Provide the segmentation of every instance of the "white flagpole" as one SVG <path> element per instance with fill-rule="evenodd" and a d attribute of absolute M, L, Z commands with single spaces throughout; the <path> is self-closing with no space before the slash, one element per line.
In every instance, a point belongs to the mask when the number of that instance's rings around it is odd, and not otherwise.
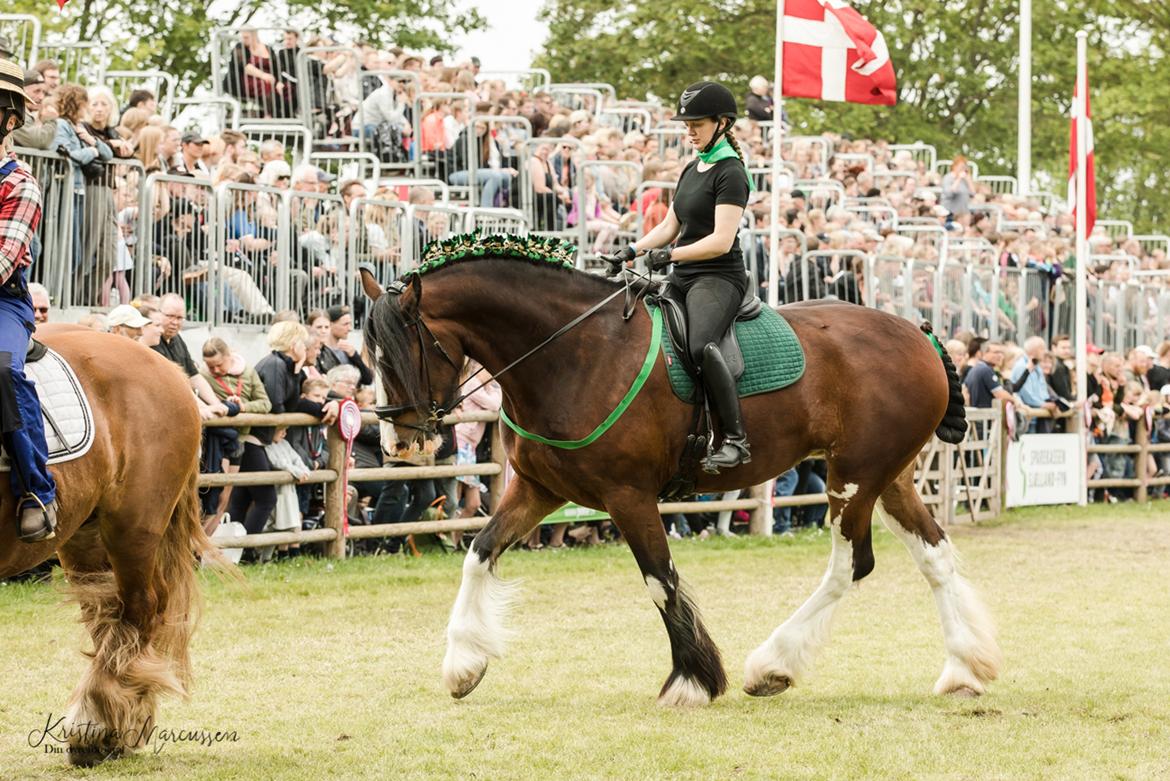
<path fill-rule="evenodd" d="M 1018 166 L 1017 177 L 1019 194 L 1026 197 L 1030 192 L 1031 167 L 1031 132 L 1032 40 L 1032 0 L 1020 0 L 1019 58 L 1018 139 Z"/>
<path fill-rule="evenodd" d="M 785 0 L 777 0 L 776 14 L 775 60 L 773 94 L 773 121 L 771 183 L 770 192 L 771 198 L 768 282 L 768 305 L 774 307 L 779 305 L 780 212 L 779 208 L 782 142 L 783 90 L 783 24 L 785 5 Z"/>
<path fill-rule="evenodd" d="M 1077 410 L 1083 417 L 1086 400 L 1087 366 L 1087 267 L 1089 259 L 1089 246 L 1087 234 L 1087 123 L 1085 119 L 1085 107 L 1088 101 L 1087 66 L 1087 34 L 1084 30 L 1077 32 L 1077 85 L 1072 114 L 1076 123 L 1075 232 L 1076 273 L 1075 288 L 1076 294 L 1075 309 Z M 1083 482 L 1078 504 L 1087 505 L 1087 480 L 1084 476 L 1088 455 L 1084 452 L 1080 467 Z M 1087 443 L 1088 432 L 1084 432 L 1081 443 Z"/>

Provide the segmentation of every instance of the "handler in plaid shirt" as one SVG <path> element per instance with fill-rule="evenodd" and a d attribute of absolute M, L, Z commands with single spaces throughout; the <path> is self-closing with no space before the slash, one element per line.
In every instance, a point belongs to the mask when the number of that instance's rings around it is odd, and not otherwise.
<path fill-rule="evenodd" d="M 35 542 L 53 538 L 56 519 L 56 484 L 47 467 L 47 450 L 39 401 L 34 385 L 25 376 L 23 369 L 35 319 L 26 279 L 26 270 L 31 261 L 29 247 L 41 218 L 41 191 L 28 169 L 18 166 L 14 156 L 7 153 L 6 136 L 24 123 L 27 95 L 23 88 L 23 71 L 12 61 L 0 59 L 0 256 L 0 439 L 12 465 L 10 477 L 14 496 L 18 498 L 19 536 L 22 541 Z"/>

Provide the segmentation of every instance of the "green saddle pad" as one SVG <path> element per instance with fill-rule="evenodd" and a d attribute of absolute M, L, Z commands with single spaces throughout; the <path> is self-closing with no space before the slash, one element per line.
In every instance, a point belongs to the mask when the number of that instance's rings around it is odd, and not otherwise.
<path fill-rule="evenodd" d="M 803 349 L 794 331 L 785 319 L 774 310 L 765 306 L 758 317 L 751 320 L 737 322 L 735 326 L 738 340 L 743 354 L 745 369 L 737 384 L 738 393 L 741 398 L 782 389 L 798 381 L 804 375 L 805 359 Z M 670 339 L 664 335 L 662 349 L 673 391 L 682 401 L 695 403 L 695 384 L 676 354 Z M 647 301 L 646 305 L 652 318 L 663 319 L 661 309 Z"/>

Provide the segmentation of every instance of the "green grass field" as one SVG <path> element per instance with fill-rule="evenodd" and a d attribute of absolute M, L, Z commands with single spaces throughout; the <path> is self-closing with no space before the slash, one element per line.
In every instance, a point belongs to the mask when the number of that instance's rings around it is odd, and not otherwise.
<path fill-rule="evenodd" d="M 996 616 L 1006 660 L 1004 675 L 982 699 L 935 698 L 929 691 L 942 666 L 941 632 L 930 591 L 900 544 L 883 529 L 875 533 L 877 570 L 849 593 L 837 614 L 833 639 L 805 684 L 773 699 L 751 699 L 741 692 L 743 659 L 816 587 L 827 560 L 828 536 L 673 543 L 678 568 L 691 583 L 727 666 L 733 690 L 707 708 L 688 711 L 661 710 L 654 699 L 669 667 L 668 640 L 627 549 L 617 544 L 600 549 L 507 554 L 500 565 L 505 577 L 524 580 L 513 645 L 466 701 L 452 701 L 439 682 L 445 620 L 459 583 L 459 556 L 307 561 L 249 569 L 246 587 L 207 579 L 205 616 L 193 647 L 198 686 L 190 703 L 167 701 L 160 714 L 161 727 L 236 731 L 239 741 L 211 746 L 177 744 L 89 771 L 69 771 L 64 757 L 29 748 L 26 736 L 62 707 L 82 668 L 80 627 L 54 585 L 11 585 L 0 588 L 0 778 L 335 779 L 466 778 L 489 779 L 785 779 L 789 778 L 1170 779 L 1170 512 L 1157 505 L 1016 511 L 995 524 L 953 530 L 966 570 Z"/>

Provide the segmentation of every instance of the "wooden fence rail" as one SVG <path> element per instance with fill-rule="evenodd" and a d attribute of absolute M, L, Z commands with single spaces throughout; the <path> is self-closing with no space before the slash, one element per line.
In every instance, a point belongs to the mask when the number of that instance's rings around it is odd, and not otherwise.
<path fill-rule="evenodd" d="M 345 448 L 335 426 L 328 427 L 330 460 L 326 468 L 313 471 L 302 483 L 326 485 L 325 528 L 305 531 L 274 532 L 214 540 L 223 548 L 248 548 L 290 544 L 327 543 L 327 556 L 344 558 L 347 540 L 478 530 L 491 520 L 490 516 L 349 527 L 348 535 L 343 531 L 346 497 L 342 495 L 342 475 L 350 482 L 435 479 L 472 475 L 490 478 L 492 499 L 502 496 L 507 468 L 499 426 L 493 428 L 490 462 L 469 465 L 437 464 L 350 469 L 345 475 Z M 1007 432 L 1002 409 L 980 410 L 967 409 L 973 432 L 959 446 L 947 445 L 933 438 L 924 449 L 917 468 L 917 485 L 926 503 L 944 525 L 956 520 L 956 506 L 967 506 L 964 516 L 977 520 L 995 515 L 1002 509 Z M 752 534 L 771 534 L 773 507 L 801 507 L 828 503 L 824 493 L 772 498 L 770 483 L 749 488 L 746 497 L 728 500 L 671 502 L 659 504 L 660 513 L 692 513 L 746 510 L 750 515 L 749 530 Z M 1088 480 L 1088 488 L 1133 488 L 1138 501 L 1147 501 L 1150 488 L 1170 485 L 1170 476 L 1157 477 L 1148 473 L 1147 461 L 1150 454 L 1170 453 L 1170 444 L 1152 444 L 1144 416 L 1137 424 L 1134 444 L 1090 444 L 1087 452 L 1101 455 L 1122 454 L 1135 456 L 1135 477 Z M 246 473 L 199 475 L 200 487 L 239 485 L 287 485 L 299 482 L 284 470 Z M 319 420 L 303 413 L 272 415 L 246 414 L 204 422 L 209 427 L 321 425 Z M 479 412 L 448 415 L 442 422 L 449 425 L 461 422 L 498 422 L 498 413 Z M 1025 418 L 1052 416 L 1044 410 L 1020 409 Z M 362 413 L 363 424 L 377 423 L 376 417 L 370 412 Z M 1080 415 L 1072 415 L 1070 430 L 1080 430 Z"/>
<path fill-rule="evenodd" d="M 334 425 L 328 428 L 329 460 L 326 468 L 312 471 L 303 481 L 284 471 L 202 474 L 199 478 L 199 487 L 311 484 L 325 484 L 324 528 L 305 531 L 268 532 L 233 538 L 215 538 L 215 544 L 224 548 L 250 548 L 290 544 L 327 543 L 327 556 L 344 558 L 346 539 L 360 539 L 479 530 L 491 520 L 490 516 L 389 524 L 355 525 L 344 531 L 346 498 L 342 494 L 342 475 L 351 483 L 369 481 L 439 479 L 471 475 L 490 477 L 493 500 L 497 500 L 503 493 L 506 463 L 497 425 L 493 436 L 490 462 L 469 465 L 437 464 L 351 469 L 345 474 L 345 447 Z M 746 509 L 750 515 L 749 529 L 752 534 L 771 533 L 773 503 L 768 493 L 771 483 L 749 489 L 747 498 L 731 500 L 672 502 L 659 505 L 660 513 L 689 513 Z M 318 419 L 303 413 L 247 414 L 205 421 L 207 427 L 245 427 L 322 425 Z M 445 416 L 443 423 L 447 425 L 463 422 L 498 422 L 498 413 L 473 412 Z M 825 494 L 777 498 L 775 506 L 796 506 L 827 502 Z M 363 424 L 377 423 L 377 418 L 367 411 L 362 416 Z"/>

